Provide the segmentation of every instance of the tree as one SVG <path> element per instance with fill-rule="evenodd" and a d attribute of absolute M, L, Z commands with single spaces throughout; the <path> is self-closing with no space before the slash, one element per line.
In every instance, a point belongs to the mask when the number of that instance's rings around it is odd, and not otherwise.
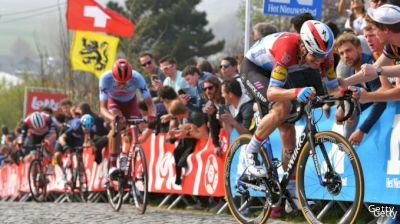
<path fill-rule="evenodd" d="M 126 38 L 121 41 L 120 48 L 124 53 L 132 62 L 136 62 L 139 54 L 144 51 L 152 52 L 157 59 L 169 54 L 174 56 L 178 60 L 180 67 L 193 62 L 194 57 L 205 57 L 216 53 L 222 50 L 224 46 L 224 41 L 219 41 L 212 43 L 214 36 L 211 30 L 206 30 L 205 27 L 208 22 L 206 19 L 206 13 L 197 11 L 195 7 L 201 0 L 165 0 L 161 1 L 155 0 L 149 0 L 145 1 L 139 0 L 127 0 L 125 3 L 127 10 L 126 12 L 115 3 L 109 2 L 107 6 L 126 15 L 135 25 L 135 35 L 131 38 Z"/>

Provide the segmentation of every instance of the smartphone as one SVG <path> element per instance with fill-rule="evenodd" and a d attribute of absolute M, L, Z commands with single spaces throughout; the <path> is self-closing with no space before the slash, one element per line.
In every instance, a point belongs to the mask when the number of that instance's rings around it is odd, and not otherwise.
<path fill-rule="evenodd" d="M 218 114 L 220 115 L 225 114 L 226 110 L 227 110 L 227 106 L 225 104 L 221 104 L 218 109 Z"/>
<path fill-rule="evenodd" d="M 156 75 L 152 75 L 151 78 L 152 82 L 153 81 L 159 80 L 158 76 Z"/>
<path fill-rule="evenodd" d="M 180 95 L 186 94 L 186 91 L 183 89 L 179 89 L 177 93 Z"/>

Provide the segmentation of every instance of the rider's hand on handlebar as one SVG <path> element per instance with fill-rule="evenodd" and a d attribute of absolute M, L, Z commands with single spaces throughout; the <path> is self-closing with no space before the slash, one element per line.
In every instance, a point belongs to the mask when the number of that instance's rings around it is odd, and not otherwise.
<path fill-rule="evenodd" d="M 311 99 L 315 96 L 316 92 L 314 88 L 315 87 L 306 87 L 302 88 L 296 88 L 295 92 L 296 98 L 298 102 L 303 103 L 310 99 Z"/>

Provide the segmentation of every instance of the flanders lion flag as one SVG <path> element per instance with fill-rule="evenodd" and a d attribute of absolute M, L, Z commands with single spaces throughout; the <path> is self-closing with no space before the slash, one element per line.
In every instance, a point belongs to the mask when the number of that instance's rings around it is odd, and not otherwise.
<path fill-rule="evenodd" d="M 119 41 L 119 38 L 116 37 L 98 34 L 91 32 L 80 31 L 76 31 L 74 34 L 73 42 L 71 50 L 71 61 L 72 69 L 75 70 L 87 71 L 93 73 L 98 79 L 104 71 L 110 70 L 115 59 L 116 54 Z"/>

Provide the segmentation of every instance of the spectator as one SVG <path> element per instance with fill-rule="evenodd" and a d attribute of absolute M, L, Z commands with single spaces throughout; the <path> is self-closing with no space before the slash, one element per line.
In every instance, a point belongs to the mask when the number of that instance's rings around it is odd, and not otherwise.
<path fill-rule="evenodd" d="M 173 88 L 169 86 L 164 86 L 160 88 L 158 92 L 158 95 L 160 99 L 164 105 L 167 111 L 167 114 L 161 116 L 161 122 L 163 123 L 167 123 L 171 124 L 169 126 L 170 131 L 175 125 L 175 119 L 173 119 L 173 117 L 170 113 L 170 111 L 171 103 L 175 100 L 179 99 L 177 94 Z"/>
<path fill-rule="evenodd" d="M 182 72 L 182 75 L 186 82 L 194 88 L 195 88 L 196 94 L 197 97 L 190 103 L 187 106 L 192 110 L 196 111 L 201 112 L 203 106 L 205 102 L 205 100 L 203 96 L 203 86 L 204 80 L 208 77 L 213 75 L 209 73 L 200 72 L 194 65 L 187 65 Z"/>
<path fill-rule="evenodd" d="M 345 25 L 345 28 L 349 28 L 353 30 L 357 35 L 361 35 L 362 33 L 362 28 L 366 23 L 364 18 L 366 14 L 366 11 L 364 7 L 364 0 L 350 0 L 350 10 L 346 10 L 345 7 L 345 0 L 340 0 L 338 6 L 338 10 L 340 15 L 347 18 Z"/>
<path fill-rule="evenodd" d="M 375 9 L 383 5 L 384 4 L 390 4 L 398 6 L 400 6 L 400 0 L 369 0 L 368 4 L 368 8 L 372 8 Z"/>
<path fill-rule="evenodd" d="M 262 22 L 255 24 L 252 29 L 253 33 L 253 40 L 256 41 L 260 40 L 262 37 L 278 32 L 278 29 L 273 25 L 268 23 Z"/>
<path fill-rule="evenodd" d="M 198 59 L 197 62 L 196 66 L 199 70 L 200 72 L 211 73 L 209 74 L 214 74 L 214 70 L 211 64 L 206 59 L 202 58 Z"/>
<path fill-rule="evenodd" d="M 222 121 L 224 129 L 231 133 L 233 128 L 237 130 L 239 134 L 248 134 L 250 133 L 249 129 L 251 125 L 254 113 L 253 110 L 253 101 L 249 100 L 250 99 L 244 97 L 241 90 L 239 82 L 235 80 L 229 80 L 223 82 L 221 91 L 225 101 L 229 106 L 228 108 L 222 108 L 219 112 L 219 119 Z"/>
<path fill-rule="evenodd" d="M 107 127 L 106 122 L 104 119 L 93 112 L 89 104 L 85 102 L 81 102 L 77 107 L 75 111 L 81 114 L 86 114 L 90 115 L 93 119 L 94 125 L 96 127 L 94 131 L 93 142 L 96 149 L 95 151 L 94 149 L 95 161 L 99 164 L 100 164 L 102 160 L 102 150 L 104 149 L 108 142 L 108 138 L 107 136 L 109 132 L 109 130 Z"/>
<path fill-rule="evenodd" d="M 145 74 L 149 75 L 151 78 L 152 88 L 153 86 L 156 90 L 162 86 L 162 82 L 164 81 L 166 77 L 157 64 L 156 60 L 155 59 L 151 53 L 143 53 L 139 55 L 139 62 L 143 68 L 145 72 Z"/>
<path fill-rule="evenodd" d="M 362 65 L 361 70 L 351 77 L 345 79 L 342 83 L 342 85 L 351 85 L 372 80 L 381 75 L 381 80 L 383 91 L 376 92 L 373 94 L 369 94 L 365 91 L 362 90 L 360 100 L 363 102 L 371 102 L 395 100 L 399 100 L 400 96 L 400 89 L 397 85 L 394 89 L 391 84 L 382 81 L 382 77 L 400 77 L 400 65 L 394 65 L 393 61 L 397 61 L 400 60 L 399 51 L 400 53 L 400 7 L 394 5 L 386 4 L 376 9 L 370 9 L 368 12 L 367 22 L 371 24 L 374 27 L 375 33 L 380 41 L 385 44 L 383 52 L 373 65 L 367 64 Z"/>
<path fill-rule="evenodd" d="M 292 17 L 290 21 L 291 25 L 291 27 L 290 31 L 296 33 L 300 33 L 301 26 L 302 26 L 304 22 L 310 20 L 314 20 L 314 18 L 311 13 L 307 13 L 302 13 L 296 16 Z"/>
<path fill-rule="evenodd" d="M 226 57 L 222 59 L 220 65 L 220 70 L 223 81 L 228 80 L 236 79 L 240 84 L 242 91 L 243 94 L 244 92 L 245 97 L 249 98 L 247 92 L 247 91 L 240 76 L 238 72 L 238 63 L 236 59 L 232 57 Z"/>
<path fill-rule="evenodd" d="M 180 123 L 178 129 L 170 130 L 169 133 L 170 136 L 179 140 L 178 144 L 174 151 L 174 155 L 176 170 L 176 176 L 175 185 L 181 185 L 182 181 L 181 176 L 181 172 L 182 168 L 186 166 L 186 161 L 188 156 L 192 153 L 194 149 L 198 139 L 208 139 L 208 132 L 206 124 L 206 119 L 204 114 L 197 112 L 193 111 L 189 111 L 182 101 L 174 100 L 171 104 L 170 111 L 173 116 L 177 117 Z"/>
<path fill-rule="evenodd" d="M 168 131 L 168 124 L 162 123 L 161 122 L 161 116 L 162 116 L 168 113 L 167 112 L 164 105 L 160 102 L 155 102 L 156 110 L 156 115 L 157 121 L 150 124 L 149 125 L 150 128 L 147 128 L 147 126 L 143 128 L 144 130 L 138 140 L 139 143 L 142 143 L 146 141 L 154 131 L 157 135 L 157 133 L 167 133 Z M 144 102 L 145 101 L 140 101 L 138 104 L 139 111 L 143 117 L 147 117 L 149 114 L 147 106 Z"/>
<path fill-rule="evenodd" d="M 218 110 L 224 103 L 224 99 L 221 93 L 221 83 L 219 79 L 215 76 L 211 76 L 206 78 L 203 85 L 204 96 L 207 102 L 203 107 L 203 112 L 207 114 L 208 118 L 209 128 L 212 140 L 214 146 L 215 152 L 219 157 L 222 153 L 221 145 L 219 139 L 219 135 L 221 127 L 220 123 L 216 116 Z"/>
<path fill-rule="evenodd" d="M 9 131 L 7 127 L 6 126 L 2 126 L 2 135 L 0 144 L 4 144 L 6 143 L 6 139 L 9 134 Z"/>
<path fill-rule="evenodd" d="M 72 114 L 71 113 L 72 102 L 68 99 L 64 99 L 60 101 L 59 106 L 60 104 L 60 109 L 61 109 L 60 113 L 63 113 L 65 115 L 64 118 L 64 122 L 67 122 L 73 118 Z"/>
<path fill-rule="evenodd" d="M 180 96 L 180 97 L 186 104 L 192 97 L 196 97 L 195 93 L 195 89 L 190 86 L 184 79 L 182 76 L 182 72 L 178 70 L 177 71 L 177 67 L 176 60 L 171 56 L 164 56 L 160 61 L 160 65 L 161 69 L 167 77 L 166 78 L 163 83 L 163 86 L 169 86 L 173 88 L 177 93 L 182 92 L 184 96 Z"/>
<path fill-rule="evenodd" d="M 367 104 L 361 104 L 360 107 L 361 111 L 355 110 L 352 117 L 344 124 L 344 137 L 348 139 L 351 144 L 358 145 L 360 144 L 363 138 L 364 134 L 368 133 L 369 131 L 383 113 L 386 107 L 386 103 L 369 103 Z M 346 33 L 340 36 L 336 39 L 334 47 L 341 57 L 341 58 L 352 70 L 351 75 L 361 70 L 361 65 L 365 63 L 373 64 L 373 59 L 372 55 L 363 54 L 360 41 L 354 34 Z M 374 80 L 367 82 L 363 85 L 366 91 L 370 92 L 378 90 L 381 86 L 379 78 L 374 79 Z M 357 125 L 359 121 L 359 113 L 360 113 L 370 107 L 372 107 L 371 111 L 365 121 L 361 124 L 357 130 L 356 129 Z M 340 107 L 337 112 L 336 117 L 343 117 L 343 111 Z M 358 86 L 361 88 L 361 85 Z"/>

